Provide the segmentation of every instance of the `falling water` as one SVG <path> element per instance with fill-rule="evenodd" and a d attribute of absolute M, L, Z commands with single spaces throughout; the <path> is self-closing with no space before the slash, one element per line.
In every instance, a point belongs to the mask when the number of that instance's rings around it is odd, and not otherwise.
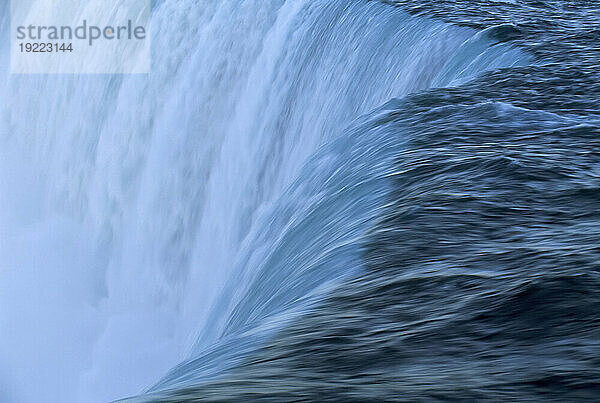
<path fill-rule="evenodd" d="M 420 17 L 379 2 L 281 0 L 212 1 L 168 0 L 154 2 L 152 13 L 153 73 L 145 75 L 9 75 L 7 43 L 0 44 L 0 93 L 3 99 L 0 115 L 0 401 L 106 401 L 138 393 L 153 384 L 178 363 L 246 331 L 269 316 L 291 314 L 294 304 L 355 269 L 356 240 L 384 202 L 385 170 L 376 168 L 380 158 L 391 158 L 402 142 L 390 144 L 383 138 L 364 139 L 350 129 L 352 122 L 391 100 L 423 89 L 461 84 L 486 70 L 530 62 L 526 55 L 505 45 L 495 46 L 485 34 Z M 8 36 L 8 5 L 3 2 L 0 32 Z M 382 152 L 360 153 L 368 143 L 377 141 Z M 367 168 L 383 183 L 373 188 L 366 176 Z M 349 193 L 342 191 L 355 183 L 364 183 Z"/>

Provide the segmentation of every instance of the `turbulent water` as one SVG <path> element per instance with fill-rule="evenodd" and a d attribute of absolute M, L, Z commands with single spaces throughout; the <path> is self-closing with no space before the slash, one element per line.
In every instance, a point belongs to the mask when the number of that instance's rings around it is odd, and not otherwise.
<path fill-rule="evenodd" d="M 96 402 L 135 396 L 131 401 L 379 401 L 592 399 L 600 395 L 600 112 L 600 7 L 595 1 L 477 1 L 165 0 L 152 3 L 152 73 L 148 75 L 9 76 L 7 44 L 0 45 L 0 123 L 0 402 Z M 1 33 L 8 33 L 8 3 L 1 3 Z"/>

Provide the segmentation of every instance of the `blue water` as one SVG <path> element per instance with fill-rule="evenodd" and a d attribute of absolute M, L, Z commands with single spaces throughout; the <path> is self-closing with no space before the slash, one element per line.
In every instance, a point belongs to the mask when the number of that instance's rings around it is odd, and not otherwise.
<path fill-rule="evenodd" d="M 374 401 L 489 400 L 591 399 L 598 390 L 598 273 L 600 258 L 598 119 L 598 53 L 591 49 L 599 10 L 589 3 L 516 1 L 489 5 L 485 2 L 271 1 L 163 1 L 152 4 L 153 73 L 141 76 L 9 76 L 6 47 L 0 47 L 0 92 L 4 97 L 0 118 L 0 402 L 100 402 L 135 396 L 134 401 Z M 8 30 L 7 6 L 2 5 L 1 33 Z"/>

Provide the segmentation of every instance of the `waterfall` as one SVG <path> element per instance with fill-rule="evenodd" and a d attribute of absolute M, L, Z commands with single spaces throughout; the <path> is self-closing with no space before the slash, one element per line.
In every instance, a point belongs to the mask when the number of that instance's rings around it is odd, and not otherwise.
<path fill-rule="evenodd" d="M 243 332 L 273 315 L 283 315 L 303 298 L 352 271 L 357 248 L 348 246 L 367 227 L 375 203 L 384 203 L 384 196 L 367 183 L 350 195 L 340 190 L 364 179 L 369 167 L 377 174 L 377 158 L 402 146 L 397 142 L 387 151 L 359 153 L 375 140 L 382 151 L 387 139 L 363 139 L 352 128 L 352 122 L 389 101 L 420 90 L 460 84 L 487 70 L 530 62 L 527 56 L 505 45 L 496 45 L 476 31 L 406 14 L 400 9 L 374 1 L 242 0 L 166 0 L 152 4 L 152 73 L 147 75 L 9 75 L 7 45 L 0 49 L 0 93 L 3 99 L 0 117 L 0 400 L 61 402 L 106 401 L 138 393 L 158 381 L 175 365 Z M 7 37 L 9 28 L 7 5 L 2 5 L 1 33 Z"/>

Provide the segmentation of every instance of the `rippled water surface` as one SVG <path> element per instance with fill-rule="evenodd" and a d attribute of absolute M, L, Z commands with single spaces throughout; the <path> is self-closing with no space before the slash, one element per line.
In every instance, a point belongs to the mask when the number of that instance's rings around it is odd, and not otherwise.
<path fill-rule="evenodd" d="M 511 43 L 534 57 L 529 67 L 502 68 L 452 88 L 428 90 L 389 102 L 345 131 L 341 138 L 367 138 L 360 152 L 377 154 L 367 169 L 372 181 L 384 163 L 385 199 L 361 241 L 360 271 L 332 290 L 325 291 L 313 308 L 294 320 L 217 380 L 178 385 L 174 390 L 149 396 L 168 401 L 240 400 L 277 401 L 430 401 L 434 400 L 555 401 L 593 400 L 600 395 L 600 273 L 600 119 L 600 83 L 598 50 L 600 11 L 596 2 L 529 1 L 503 2 L 385 2 L 416 15 L 474 28 L 492 43 Z M 392 148 L 393 156 L 388 160 L 383 154 Z"/>

